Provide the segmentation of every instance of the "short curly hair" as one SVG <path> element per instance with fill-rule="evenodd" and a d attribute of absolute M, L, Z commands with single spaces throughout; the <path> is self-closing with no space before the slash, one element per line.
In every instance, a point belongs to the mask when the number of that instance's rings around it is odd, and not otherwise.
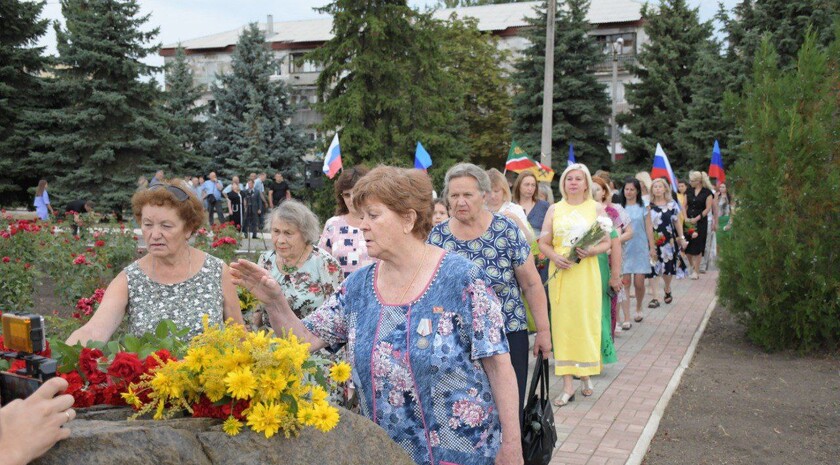
<path fill-rule="evenodd" d="M 375 200 L 382 203 L 389 209 L 399 215 L 406 215 L 413 209 L 418 215 L 411 233 L 419 239 L 425 240 L 432 228 L 432 214 L 433 210 L 432 197 L 433 187 L 428 175 L 421 170 L 401 168 L 381 165 L 372 170 L 358 181 L 352 191 L 354 207 L 359 210 L 368 202 Z"/>
<path fill-rule="evenodd" d="M 190 187 L 180 180 L 172 181 L 167 180 L 150 188 L 137 191 L 133 196 L 131 202 L 135 220 L 140 223 L 142 219 L 142 209 L 148 205 L 169 207 L 175 210 L 179 218 L 184 221 L 186 231 L 194 232 L 202 226 L 206 218 L 205 211 L 201 202 Z M 182 201 L 176 197 L 181 195 L 178 191 L 185 193 L 187 197 Z M 162 188 L 156 186 L 164 186 Z"/>

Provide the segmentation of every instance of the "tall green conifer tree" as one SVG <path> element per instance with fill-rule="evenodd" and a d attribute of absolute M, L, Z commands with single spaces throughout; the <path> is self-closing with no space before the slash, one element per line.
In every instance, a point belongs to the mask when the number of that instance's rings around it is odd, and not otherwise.
<path fill-rule="evenodd" d="M 588 0 L 567 0 L 565 8 L 558 7 L 555 32 L 552 146 L 552 153 L 557 154 L 566 154 L 570 143 L 574 144 L 576 159 L 593 167 L 599 167 L 609 161 L 608 140 L 605 130 L 610 111 L 609 98 L 602 83 L 598 82 L 593 73 L 594 67 L 606 58 L 589 33 L 591 27 L 586 19 L 590 4 Z M 513 126 L 514 137 L 528 153 L 536 157 L 540 152 L 540 141 L 541 137 L 545 42 L 547 7 L 544 3 L 537 17 L 527 19 L 534 26 L 526 33 L 531 45 L 524 50 L 522 59 L 516 64 L 516 71 L 513 76 L 517 89 L 514 99 Z M 552 157 L 554 169 L 562 169 L 565 165 L 565 157 L 560 155 Z"/>
<path fill-rule="evenodd" d="M 307 144 L 301 131 L 288 123 L 294 112 L 289 91 L 285 84 L 270 77 L 277 72 L 277 64 L 265 43 L 264 34 L 255 23 L 251 23 L 241 34 L 232 57 L 230 73 L 219 76 L 220 84 L 212 87 L 216 110 L 208 122 L 209 136 L 202 147 L 212 159 L 212 169 L 229 176 L 270 169 L 282 171 L 290 176 L 292 169 L 305 152 Z"/>
<path fill-rule="evenodd" d="M 176 50 L 175 60 L 166 68 L 166 80 L 167 88 L 165 94 L 164 108 L 169 118 L 169 127 L 178 144 L 179 152 L 176 156 L 178 173 L 183 175 L 204 173 L 209 164 L 209 157 L 205 156 L 201 145 L 208 135 L 206 128 L 206 122 L 200 117 L 206 110 L 206 106 L 200 104 L 199 100 L 203 93 L 203 87 L 195 85 L 192 71 L 187 63 L 186 56 L 183 48 L 179 46 Z"/>
<path fill-rule="evenodd" d="M 661 143 L 675 169 L 680 169 L 687 163 L 688 155 L 675 150 L 678 146 L 677 124 L 686 117 L 693 93 L 688 78 L 701 52 L 706 49 L 712 30 L 710 22 L 700 22 L 697 8 L 689 8 L 685 0 L 663 0 L 657 11 L 647 4 L 642 8 L 642 16 L 646 18 L 645 29 L 649 39 L 638 56 L 638 64 L 630 66 L 631 71 L 639 78 L 639 82 L 627 84 L 625 88 L 626 98 L 632 109 L 630 114 L 619 115 L 619 123 L 627 123 L 632 133 L 622 134 L 622 142 L 626 152 L 625 162 L 635 168 L 649 169 L 657 142 Z"/>
<path fill-rule="evenodd" d="M 43 124 L 39 151 L 34 154 L 42 170 L 55 177 L 55 189 L 63 202 L 81 198 L 96 201 L 100 210 L 127 206 L 138 176 L 169 167 L 176 147 L 158 103 L 162 95 L 152 75 L 159 69 L 142 63 L 143 59 L 157 50 L 158 46 L 149 44 L 156 36 L 159 30 L 144 31 L 149 15 L 141 16 L 137 0 L 61 0 L 66 27 L 56 26 L 58 56 L 53 91 L 62 98 L 56 109 L 50 110 Z"/>
<path fill-rule="evenodd" d="M 416 142 L 421 141 L 431 155 L 434 163 L 431 172 L 436 176 L 454 160 L 463 160 L 467 153 L 466 128 L 461 114 L 462 94 L 445 69 L 446 58 L 438 36 L 440 22 L 432 19 L 430 15 L 417 12 L 408 7 L 405 0 L 336 0 L 319 10 L 333 17 L 333 38 L 306 57 L 325 66 L 317 81 L 320 102 L 317 107 L 324 117 L 321 128 L 331 139 L 331 133 L 339 129 L 344 167 L 364 162 L 372 165 L 380 162 L 412 167 Z"/>
<path fill-rule="evenodd" d="M 32 2 L 16 0 L 5 0 L 0 3 L 0 17 L 2 21 L 0 28 L 0 173 L 4 173 L 0 180 L 0 204 L 5 205 L 21 202 L 32 202 L 26 188 L 36 186 L 39 175 L 29 160 L 32 133 L 26 123 L 27 113 L 40 111 L 42 80 L 36 76 L 44 67 L 43 47 L 36 47 L 37 40 L 46 33 L 48 20 L 40 18 L 45 2 Z"/>

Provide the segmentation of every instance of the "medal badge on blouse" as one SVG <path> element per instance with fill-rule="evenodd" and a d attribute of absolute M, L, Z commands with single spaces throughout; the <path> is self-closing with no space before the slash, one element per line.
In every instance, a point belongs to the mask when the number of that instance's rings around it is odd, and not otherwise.
<path fill-rule="evenodd" d="M 416 346 L 421 350 L 429 348 L 430 342 L 428 336 L 432 335 L 432 321 L 427 318 L 422 318 L 417 328 L 417 332 L 421 337 L 417 341 Z"/>

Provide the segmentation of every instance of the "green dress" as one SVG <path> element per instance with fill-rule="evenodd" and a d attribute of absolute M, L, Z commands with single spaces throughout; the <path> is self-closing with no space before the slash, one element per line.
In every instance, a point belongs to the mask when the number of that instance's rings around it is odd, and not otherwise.
<path fill-rule="evenodd" d="M 602 364 L 611 364 L 617 362 L 617 357 L 613 340 L 611 336 L 612 332 L 611 299 L 609 292 L 610 287 L 609 284 L 610 275 L 609 256 L 606 252 L 598 255 L 598 259 L 601 273 L 602 293 L 602 315 L 601 348 Z M 614 229 L 610 235 L 611 240 L 619 235 Z"/>

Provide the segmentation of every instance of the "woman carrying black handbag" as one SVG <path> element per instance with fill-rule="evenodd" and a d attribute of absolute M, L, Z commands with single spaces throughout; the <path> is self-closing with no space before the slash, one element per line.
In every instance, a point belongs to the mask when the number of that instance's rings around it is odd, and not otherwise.
<path fill-rule="evenodd" d="M 552 405 L 548 398 L 549 388 L 549 373 L 548 360 L 544 358 L 541 351 L 537 357 L 534 372 L 528 393 L 524 416 L 522 436 L 522 446 L 525 465 L 549 465 L 557 439 L 556 428 L 554 422 Z M 540 389 L 538 394 L 537 389 L 538 384 Z"/>

